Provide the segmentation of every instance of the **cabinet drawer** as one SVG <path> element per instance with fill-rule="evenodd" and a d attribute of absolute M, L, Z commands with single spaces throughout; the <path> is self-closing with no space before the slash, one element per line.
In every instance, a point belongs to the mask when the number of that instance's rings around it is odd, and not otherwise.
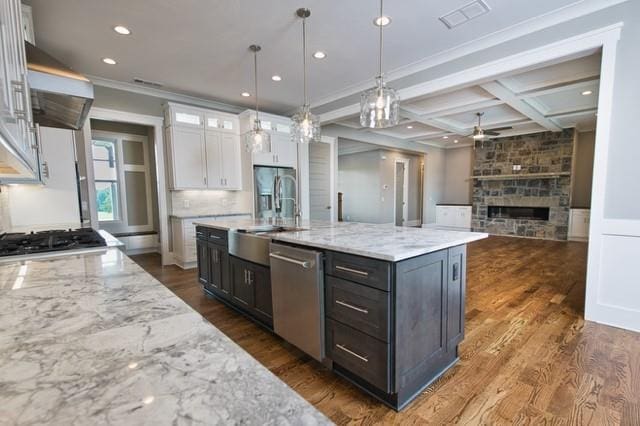
<path fill-rule="evenodd" d="M 194 229 L 196 229 L 195 234 L 196 238 L 206 240 L 209 238 L 209 229 L 205 227 L 198 226 Z"/>
<path fill-rule="evenodd" d="M 228 233 L 226 230 L 212 229 L 210 227 L 209 232 L 209 240 L 213 243 L 223 245 L 227 245 L 228 237 Z"/>
<path fill-rule="evenodd" d="M 364 257 L 335 252 L 327 252 L 326 269 L 327 273 L 333 276 L 364 284 L 376 288 L 386 291 L 390 290 L 390 281 L 391 265 L 387 262 Z"/>
<path fill-rule="evenodd" d="M 389 368 L 389 345 L 350 327 L 327 318 L 326 322 L 327 344 L 326 351 L 334 363 L 356 375 L 372 385 L 388 393 L 390 389 Z"/>
<path fill-rule="evenodd" d="M 389 293 L 333 277 L 327 277 L 325 285 L 326 296 L 325 300 L 326 306 L 326 314 L 333 319 L 386 342 L 389 341 L 388 331 L 389 313 Z"/>

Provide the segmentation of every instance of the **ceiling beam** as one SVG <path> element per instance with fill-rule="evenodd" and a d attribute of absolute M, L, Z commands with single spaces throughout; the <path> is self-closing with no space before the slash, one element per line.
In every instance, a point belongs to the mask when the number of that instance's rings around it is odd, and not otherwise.
<path fill-rule="evenodd" d="M 517 97 L 521 99 L 546 95 L 572 90 L 577 90 L 583 88 L 587 88 L 599 84 L 599 76 L 597 77 L 593 77 L 566 83 L 561 83 L 547 86 L 540 88 L 517 93 Z"/>
<path fill-rule="evenodd" d="M 454 107 L 447 108 L 423 114 L 419 112 L 412 108 L 406 108 L 407 110 L 418 114 L 423 118 L 427 119 L 432 118 L 437 118 L 450 115 L 472 111 L 480 111 L 484 109 L 499 105 L 504 104 L 504 101 L 497 99 L 492 99 L 490 100 L 485 100 L 471 103 Z"/>
<path fill-rule="evenodd" d="M 498 81 L 494 81 L 482 84 L 481 85 L 482 88 L 503 101 L 512 108 L 522 114 L 534 121 L 549 131 L 559 131 L 563 130 L 551 120 L 547 118 L 539 111 L 521 99 L 512 91 L 508 89 Z"/>
<path fill-rule="evenodd" d="M 593 114 L 597 113 L 597 108 L 587 108 L 579 110 L 571 110 L 559 111 L 545 116 L 552 119 L 569 117 L 582 115 Z"/>

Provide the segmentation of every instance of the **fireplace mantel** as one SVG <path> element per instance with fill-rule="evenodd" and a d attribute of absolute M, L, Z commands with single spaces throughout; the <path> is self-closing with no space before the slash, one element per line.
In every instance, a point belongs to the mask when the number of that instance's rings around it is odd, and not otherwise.
<path fill-rule="evenodd" d="M 552 172 L 550 173 L 537 173 L 515 174 L 489 175 L 471 176 L 470 179 L 477 180 L 506 180 L 529 179 L 550 179 L 557 178 L 565 176 L 569 176 L 572 174 L 569 172 Z"/>

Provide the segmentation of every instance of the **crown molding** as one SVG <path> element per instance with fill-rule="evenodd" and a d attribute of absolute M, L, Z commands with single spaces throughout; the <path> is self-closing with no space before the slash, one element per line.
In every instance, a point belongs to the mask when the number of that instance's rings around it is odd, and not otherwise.
<path fill-rule="evenodd" d="M 220 111 L 238 114 L 247 109 L 247 108 L 218 101 L 191 96 L 160 89 L 147 87 L 132 83 L 108 79 L 102 77 L 91 75 L 87 75 L 94 85 L 104 87 L 120 90 L 163 99 L 164 100 L 206 108 L 213 109 Z"/>
<path fill-rule="evenodd" d="M 462 57 L 545 29 L 628 1 L 629 0 L 584 0 L 533 18 L 523 21 L 506 28 L 462 44 L 385 73 L 388 83 Z M 343 89 L 333 92 L 311 102 L 311 108 L 316 108 L 361 92 L 373 86 L 373 78 L 350 85 Z"/>

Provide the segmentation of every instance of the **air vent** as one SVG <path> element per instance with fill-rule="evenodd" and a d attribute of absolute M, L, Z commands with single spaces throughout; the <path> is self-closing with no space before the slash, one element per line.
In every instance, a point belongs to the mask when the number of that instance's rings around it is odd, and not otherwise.
<path fill-rule="evenodd" d="M 133 82 L 139 84 L 144 85 L 150 87 L 159 88 L 163 87 L 163 84 L 162 83 L 150 81 L 138 78 L 134 78 Z"/>
<path fill-rule="evenodd" d="M 459 8 L 444 15 L 439 18 L 449 29 L 456 27 L 485 14 L 491 10 L 487 3 L 483 0 L 475 0 Z"/>

